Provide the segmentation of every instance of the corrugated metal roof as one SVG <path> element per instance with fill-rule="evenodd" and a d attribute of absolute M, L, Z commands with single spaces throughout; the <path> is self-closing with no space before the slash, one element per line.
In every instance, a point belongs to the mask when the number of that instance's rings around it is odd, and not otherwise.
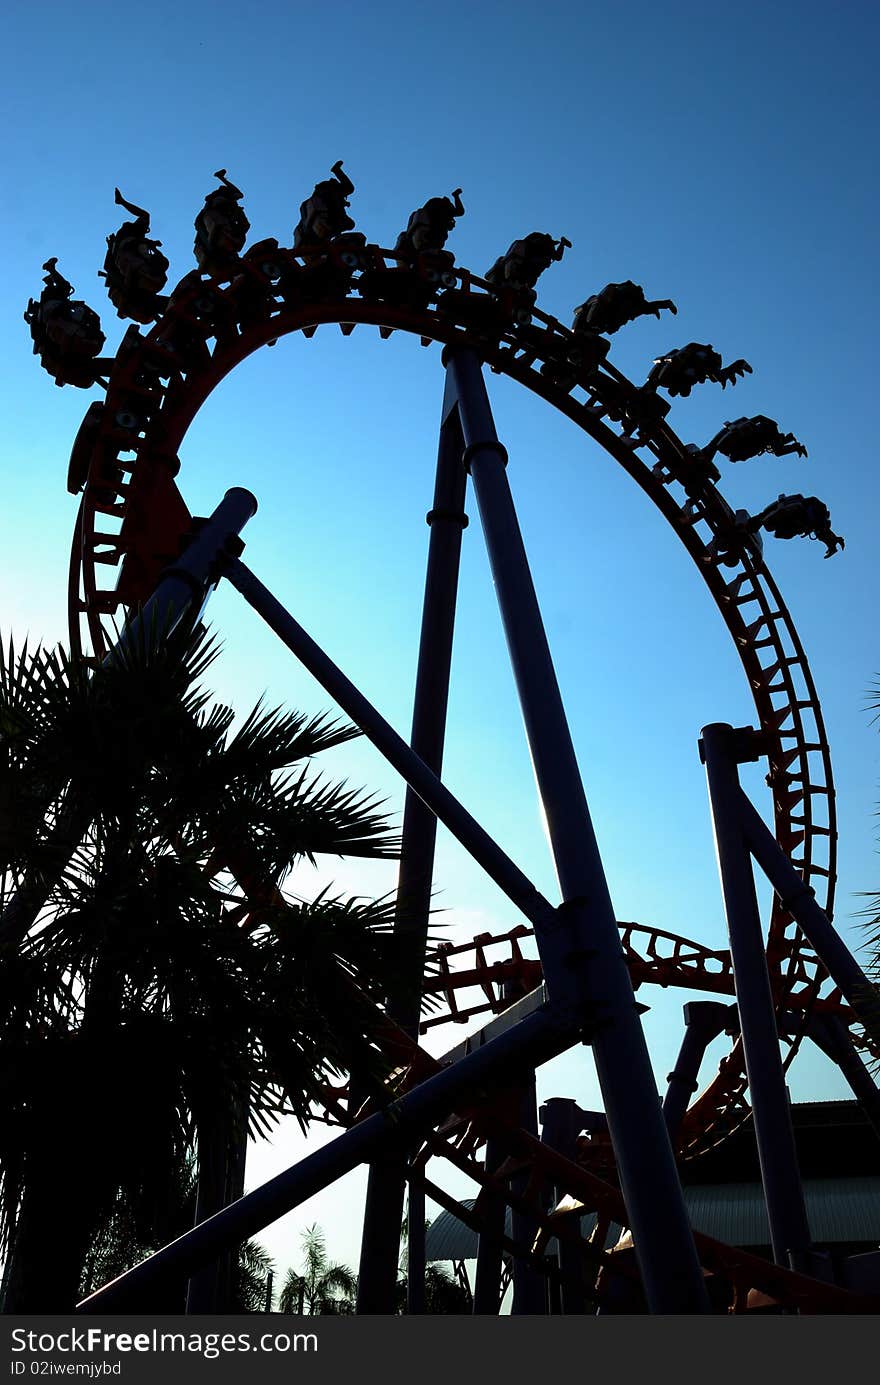
<path fill-rule="evenodd" d="M 476 1259 L 478 1238 L 477 1233 L 467 1226 L 449 1211 L 443 1211 L 429 1226 L 426 1233 L 426 1258 L 428 1262 L 444 1260 Z M 505 1234 L 511 1236 L 511 1211 L 508 1207 L 506 1215 Z M 475 1199 L 463 1199 L 460 1205 L 469 1212 L 473 1207 Z"/>
<path fill-rule="evenodd" d="M 817 1243 L 867 1243 L 880 1245 L 880 1177 L 856 1177 L 847 1179 L 806 1179 L 803 1186 L 812 1238 Z M 693 1227 L 733 1246 L 768 1246 L 770 1237 L 761 1184 L 708 1184 L 685 1188 L 685 1199 Z M 426 1253 L 428 1261 L 475 1259 L 477 1252 L 477 1234 L 451 1213 L 443 1211 L 427 1230 Z M 582 1220 L 582 1232 L 588 1235 L 595 1225 L 595 1214 L 587 1214 Z M 469 1211 L 473 1207 L 474 1199 L 464 1199 L 461 1206 Z M 614 1244 L 618 1234 L 614 1228 L 606 1244 Z M 506 1234 L 510 1236 L 510 1212 L 508 1208 Z"/>
<path fill-rule="evenodd" d="M 880 1242 L 880 1178 L 863 1176 L 849 1179 L 807 1179 L 802 1183 L 812 1238 L 817 1243 Z M 733 1245 L 768 1245 L 770 1237 L 761 1184 L 698 1185 L 685 1190 L 685 1197 L 693 1227 Z"/>

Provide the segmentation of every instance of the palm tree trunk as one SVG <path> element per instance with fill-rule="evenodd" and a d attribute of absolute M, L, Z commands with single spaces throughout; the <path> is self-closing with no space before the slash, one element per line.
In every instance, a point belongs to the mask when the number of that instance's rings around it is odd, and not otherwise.
<path fill-rule="evenodd" d="M 247 1097 L 230 1101 L 226 1111 L 212 1119 L 206 1117 L 198 1126 L 198 1177 L 195 1225 L 203 1221 L 243 1195 L 244 1187 L 247 1134 Z M 235 1312 L 235 1283 L 238 1249 L 232 1248 L 191 1278 L 187 1289 L 186 1314 L 213 1314 Z"/>
<path fill-rule="evenodd" d="M 82 1269 L 97 1222 L 93 1212 L 94 1203 L 82 1181 L 66 1175 L 66 1167 L 60 1159 L 33 1173 L 23 1200 L 7 1265 L 2 1308 L 2 1313 L 71 1313 L 78 1300 Z"/>

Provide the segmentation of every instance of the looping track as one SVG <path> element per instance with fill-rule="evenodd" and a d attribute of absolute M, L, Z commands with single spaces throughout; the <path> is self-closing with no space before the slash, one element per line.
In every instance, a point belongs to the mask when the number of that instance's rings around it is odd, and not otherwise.
<path fill-rule="evenodd" d="M 430 342 L 471 346 L 494 371 L 504 373 L 565 414 L 625 469 L 660 510 L 693 559 L 732 636 L 752 692 L 769 771 L 776 837 L 831 916 L 836 868 L 836 817 L 831 763 L 819 701 L 797 630 L 756 545 L 739 546 L 722 565 L 712 543 L 729 541 L 734 514 L 710 478 L 646 396 L 608 362 L 570 386 L 553 383 L 572 337 L 571 331 L 535 308 L 530 323 L 500 322 L 492 287 L 466 270 L 456 270 L 456 289 L 421 288 L 417 300 L 402 303 L 368 295 L 398 263 L 390 251 L 367 245 L 361 269 L 333 272 L 324 293 L 305 295 L 287 286 L 309 276 L 311 268 L 290 250 L 266 251 L 277 273 L 245 257 L 231 283 L 190 274 L 177 286 L 163 315 L 147 335 L 130 327 L 112 367 L 104 407 L 82 427 L 75 449 L 79 484 L 86 481 L 71 554 L 69 603 L 72 648 L 103 658 L 113 640 L 113 612 L 144 599 L 163 564 L 175 555 L 192 521 L 172 480 L 187 428 L 214 387 L 256 349 L 296 330 L 309 338 L 320 325 L 337 323 L 346 336 L 358 325 L 376 325 L 383 337 L 398 329 Z M 504 1008 L 500 982 L 516 968 L 534 985 L 540 973 L 517 952 L 523 929 L 447 951 L 442 959 L 445 1011 L 423 1026 Z M 675 985 L 734 996 L 729 954 L 636 924 L 620 925 L 634 984 Z M 814 1004 L 851 1016 L 797 927 L 775 897 L 766 952 L 777 1008 L 807 1014 Z M 737 1042 L 712 1082 L 689 1109 L 682 1138 L 683 1152 L 697 1154 L 737 1126 L 749 1111 L 741 1049 Z M 481 991 L 477 1004 L 459 1005 L 457 991 L 475 984 Z M 492 961 L 487 953 L 506 945 L 508 961 Z M 801 1037 L 788 1038 L 790 1062 Z"/>

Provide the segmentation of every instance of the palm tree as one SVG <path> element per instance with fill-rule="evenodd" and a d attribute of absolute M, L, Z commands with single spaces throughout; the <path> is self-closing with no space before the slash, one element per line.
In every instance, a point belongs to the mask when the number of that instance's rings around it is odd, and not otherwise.
<path fill-rule="evenodd" d="M 351 1314 L 355 1312 L 356 1277 L 347 1266 L 329 1262 L 323 1231 L 314 1223 L 302 1233 L 303 1268 L 301 1272 L 289 1268 L 282 1287 L 279 1300 L 279 1311 L 288 1314 Z"/>
<path fill-rule="evenodd" d="M 231 708 L 213 705 L 198 683 L 217 651 L 202 631 L 166 641 L 145 634 L 93 672 L 60 651 L 0 649 L 0 895 L 7 926 L 0 948 L 0 1252 L 6 1255 L 5 1311 L 70 1311 L 90 1250 L 123 1201 L 154 1225 L 182 1162 L 197 1151 L 202 1208 L 228 1200 L 246 1133 L 261 1135 L 290 1112 L 305 1126 L 325 1083 L 355 1064 L 378 1080 L 383 1070 L 376 1035 L 377 1004 L 395 979 L 390 900 L 294 899 L 284 884 L 294 863 L 328 853 L 382 858 L 396 855 L 397 843 L 376 800 L 313 774 L 310 758 L 357 735 L 352 726 L 258 706 L 236 730 Z"/>
<path fill-rule="evenodd" d="M 267 1286 L 271 1298 L 271 1283 L 273 1271 L 273 1261 L 268 1252 L 257 1242 L 249 1240 L 240 1247 L 233 1282 L 232 1300 L 230 1310 L 234 1313 L 261 1313 L 267 1311 Z"/>

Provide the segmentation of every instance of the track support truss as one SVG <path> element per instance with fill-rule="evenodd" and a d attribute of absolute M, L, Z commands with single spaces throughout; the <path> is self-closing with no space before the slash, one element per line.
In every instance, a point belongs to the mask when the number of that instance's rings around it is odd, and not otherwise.
<path fill-rule="evenodd" d="M 725 1265 L 724 1250 L 690 1230 L 669 1133 L 681 1119 L 706 1036 L 680 1062 L 679 1085 L 661 1106 L 508 482 L 506 453 L 497 439 L 478 359 L 468 350 L 451 351 L 435 509 L 457 532 L 432 543 L 412 743 L 408 745 L 240 559 L 238 533 L 256 506 L 248 492 L 231 491 L 185 556 L 161 581 L 151 607 L 168 626 L 198 613 L 221 575 L 231 583 L 398 771 L 407 784 L 409 854 L 402 866 L 397 926 L 413 957 L 413 988 L 391 999 L 391 1018 L 414 1052 L 418 1014 L 415 964 L 423 959 L 437 821 L 446 825 L 533 926 L 545 984 L 522 1003 L 523 1017 L 498 1025 L 486 1042 L 452 1052 L 429 1076 L 278 1177 L 234 1202 L 81 1304 L 78 1311 L 92 1314 L 135 1304 L 140 1293 L 166 1277 L 188 1277 L 364 1161 L 378 1169 L 376 1219 L 396 1208 L 395 1247 L 402 1187 L 413 1151 L 454 1113 L 468 1112 L 487 1141 L 487 1177 L 513 1152 L 547 1166 L 557 1197 L 587 1188 L 606 1218 L 620 1216 L 630 1228 L 645 1300 L 654 1313 L 703 1313 L 709 1306 L 701 1267 Z M 846 998 L 856 1007 L 865 977 L 742 792 L 736 774 L 735 736 L 729 727 L 710 726 L 702 738 L 717 836 L 741 1026 L 777 1261 L 801 1274 L 772 1281 L 783 1292 L 810 1294 L 810 1243 L 785 1110 L 782 1066 L 749 858 L 754 853 Z M 440 780 L 466 467 L 473 481 L 562 898 L 554 908 Z M 524 1129 L 478 1115 L 499 1084 L 520 1085 L 519 1114 L 528 1126 L 534 1101 L 522 1077 L 578 1042 L 592 1047 L 620 1184 L 619 1192 L 577 1168 L 576 1124 L 569 1103 L 542 1146 Z M 500 1233 L 491 1217 L 482 1240 L 482 1284 L 476 1311 L 496 1311 Z M 579 1254 L 597 1257 L 595 1247 L 579 1253 L 566 1243 L 558 1280 L 564 1308 L 577 1312 L 581 1301 Z M 537 1303 L 536 1283 L 520 1270 L 514 1286 L 519 1305 Z M 383 1244 L 365 1237 L 366 1259 L 387 1260 L 388 1234 Z M 381 1289 L 359 1311 L 387 1311 Z M 730 1274 L 744 1273 L 742 1253 L 731 1251 Z M 411 1268 L 421 1268 L 423 1249 L 416 1245 Z M 430 712 L 431 689 L 440 689 L 439 707 Z M 520 1201 L 520 1232 L 531 1226 Z"/>

